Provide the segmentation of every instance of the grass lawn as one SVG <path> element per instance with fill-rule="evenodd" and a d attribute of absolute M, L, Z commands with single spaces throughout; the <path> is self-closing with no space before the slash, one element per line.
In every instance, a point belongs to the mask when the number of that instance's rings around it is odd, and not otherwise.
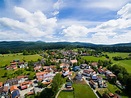
<path fill-rule="evenodd" d="M 117 64 L 121 66 L 125 67 L 128 72 L 131 73 L 131 60 L 125 60 L 115 61 L 111 58 L 115 56 L 128 57 L 129 53 L 118 53 L 120 52 L 112 53 L 107 52 L 103 54 L 107 54 L 113 62 L 113 64 Z"/>
<path fill-rule="evenodd" d="M 95 61 L 102 60 L 106 60 L 106 58 L 104 57 L 100 57 L 88 56 L 82 56 L 83 59 L 90 61 Z"/>
<path fill-rule="evenodd" d="M 59 98 L 74 98 L 73 90 L 72 92 L 67 92 L 64 91 L 60 92 L 60 93 L 58 97 Z"/>
<path fill-rule="evenodd" d="M 125 53 L 117 52 L 110 53 L 108 52 L 103 53 L 106 54 L 111 58 L 115 56 L 128 57 L 129 53 Z"/>
<path fill-rule="evenodd" d="M 93 92 L 90 88 L 86 83 L 73 83 L 74 91 L 70 92 L 63 91 L 61 92 L 60 93 L 58 97 L 59 98 L 97 98 Z"/>
<path fill-rule="evenodd" d="M 7 73 L 7 75 L 10 76 L 10 75 L 13 76 L 13 74 L 17 71 L 19 70 L 6 70 L 2 68 L 0 68 L 0 73 L 1 71 L 0 78 L 0 82 L 5 82 L 7 79 L 7 77 L 3 77 L 5 73 L 6 71 Z M 22 75 L 33 74 L 35 74 L 35 72 L 31 71 L 27 71 L 23 69 L 18 69 L 21 70 L 22 70 Z M 16 73 L 14 77 L 18 76 L 16 75 Z"/>
<path fill-rule="evenodd" d="M 118 95 L 122 96 L 122 98 L 128 98 L 128 96 L 127 96 L 115 85 L 108 83 L 108 90 L 113 93 L 115 93 L 116 90 L 120 90 L 122 92 Z"/>
<path fill-rule="evenodd" d="M 5 82 L 7 79 L 7 77 L 3 77 L 2 79 L 2 77 L 4 74 L 6 72 L 10 74 L 11 74 L 15 71 L 11 70 L 5 70 L 1 68 L 0 69 L 0 82 Z"/>
<path fill-rule="evenodd" d="M 11 61 L 16 60 L 16 59 L 21 61 L 24 60 L 28 61 L 32 60 L 35 61 L 39 58 L 43 58 L 41 56 L 37 54 L 33 55 L 22 55 L 22 53 L 19 53 L 15 54 L 8 54 L 0 55 L 0 66 L 5 66 L 6 64 L 9 65 Z"/>

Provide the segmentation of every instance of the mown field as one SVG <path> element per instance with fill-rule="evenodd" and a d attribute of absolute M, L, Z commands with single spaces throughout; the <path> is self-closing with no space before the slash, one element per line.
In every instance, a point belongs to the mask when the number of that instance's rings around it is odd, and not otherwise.
<path fill-rule="evenodd" d="M 15 54 L 8 54 L 0 55 L 0 81 L 5 82 L 7 79 L 7 77 L 3 77 L 6 72 L 8 75 L 11 75 L 16 71 L 18 70 L 13 71 L 15 70 L 4 70 L 6 69 L 2 66 L 9 65 L 10 65 L 10 62 L 14 60 L 18 60 L 22 61 L 25 60 L 26 62 L 31 61 L 31 60 L 36 61 L 40 58 L 43 58 L 37 54 L 33 55 L 22 55 L 22 53 L 19 53 Z M 27 71 L 23 70 L 23 74 L 29 73 Z"/>
<path fill-rule="evenodd" d="M 119 89 L 116 85 L 110 84 L 108 81 L 108 90 L 113 93 L 116 93 L 117 89 L 118 90 L 122 92 L 119 94 L 122 98 L 128 98 L 128 96 L 126 96 L 126 94 Z"/>
<path fill-rule="evenodd" d="M 131 73 L 131 60 L 124 60 L 114 61 L 112 58 L 112 57 L 117 56 L 121 56 L 123 58 L 128 57 L 129 53 L 121 53 L 118 52 L 114 53 L 104 53 L 108 55 L 113 62 L 113 64 L 117 64 L 121 66 L 125 67 L 128 72 Z"/>
<path fill-rule="evenodd" d="M 107 54 L 110 58 L 108 59 L 111 59 L 113 63 L 113 64 L 117 64 L 121 66 L 125 67 L 128 72 L 131 73 L 131 60 L 123 60 L 115 61 L 111 58 L 117 56 L 119 56 L 124 57 L 122 58 L 128 57 L 129 53 L 122 53 L 118 52 L 112 53 L 106 52 L 102 54 Z M 103 56 L 101 57 L 87 56 L 82 56 L 82 58 L 90 61 L 96 61 L 101 60 L 105 60 L 107 59 Z"/>
<path fill-rule="evenodd" d="M 97 98 L 91 89 L 88 85 L 84 83 L 85 84 L 81 83 L 83 84 L 79 83 L 75 83 L 73 84 L 74 90 L 75 91 L 70 92 L 66 92 L 64 91 L 60 92 L 59 96 L 57 97 L 60 98 Z"/>
<path fill-rule="evenodd" d="M 0 66 L 5 66 L 6 64 L 9 65 L 11 61 L 16 60 L 17 60 L 24 61 L 22 60 L 28 61 L 32 60 L 35 61 L 39 59 L 39 58 L 43 58 L 41 56 L 37 54 L 33 55 L 22 55 L 22 53 L 18 53 L 16 54 L 8 54 L 0 55 Z"/>
<path fill-rule="evenodd" d="M 100 57 L 88 56 L 82 56 L 83 59 L 90 61 L 96 61 L 97 62 L 99 60 L 106 60 L 106 58 L 104 57 Z"/>

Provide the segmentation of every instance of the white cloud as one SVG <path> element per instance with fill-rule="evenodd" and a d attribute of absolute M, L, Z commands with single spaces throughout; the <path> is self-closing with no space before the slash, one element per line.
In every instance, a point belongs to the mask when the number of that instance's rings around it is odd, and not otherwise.
<path fill-rule="evenodd" d="M 89 32 L 87 28 L 83 26 L 73 25 L 63 30 L 62 35 L 63 33 L 65 37 L 70 37 L 75 38 L 82 37 L 86 37 L 86 36 L 88 33 Z"/>
<path fill-rule="evenodd" d="M 122 7 L 123 6 L 131 0 L 98 0 L 100 1 L 96 0 L 90 1 L 87 0 L 85 4 L 84 2 L 81 3 L 85 6 L 83 7 L 92 8 L 99 8 L 111 10 L 115 11 Z"/>
<path fill-rule="evenodd" d="M 96 26 L 96 27 L 86 29 L 88 28 L 84 26 L 75 26 L 75 25 L 68 27 L 65 29 L 63 29 L 63 33 L 65 37 L 65 38 L 72 39 L 74 40 L 72 41 L 83 41 L 84 38 L 85 40 L 86 41 L 96 43 L 109 44 L 113 43 L 126 42 L 131 42 L 131 32 L 127 29 L 131 27 L 131 18 L 129 17 L 131 13 L 129 13 L 130 10 L 131 9 L 129 9 L 131 5 L 128 4 L 123 7 L 123 8 L 118 11 L 119 15 L 120 15 L 118 19 L 108 20 L 110 21 L 104 22 L 102 23 Z M 91 38 L 89 38 L 88 39 L 87 34 L 91 35 Z M 125 18 L 122 16 L 124 15 L 127 17 L 128 15 L 128 18 Z M 125 12 L 128 12 L 126 15 L 125 14 Z M 95 33 L 90 33 L 93 32 Z"/>
<path fill-rule="evenodd" d="M 131 19 L 131 4 L 126 4 L 126 5 L 121 8 L 123 9 L 121 9 L 117 12 L 118 16 L 119 14 L 121 18 L 126 19 Z"/>
<path fill-rule="evenodd" d="M 13 6 L 13 10 L 14 12 L 12 16 L 13 17 L 6 17 L 0 18 L 0 40 L 29 40 L 33 41 L 33 40 L 54 41 L 78 41 L 83 42 L 102 43 L 107 44 L 123 42 L 131 42 L 131 31 L 130 33 L 131 25 L 131 4 L 125 4 L 130 0 L 122 0 L 118 1 L 110 0 L 95 0 L 91 1 L 87 0 L 80 0 L 80 3 L 75 0 L 68 1 L 66 0 L 22 0 L 20 4 L 19 5 L 18 3 L 19 7 L 15 4 L 8 0 L 6 0 L 7 4 L 7 6 L 9 6 L 11 12 Z M 97 9 L 107 10 L 112 12 L 117 11 L 116 13 L 117 19 L 108 19 L 110 20 L 104 22 L 98 21 L 89 21 L 88 19 L 84 20 L 78 19 L 74 17 L 76 17 L 83 16 L 78 14 L 77 11 L 81 12 L 83 8 L 86 13 L 85 9 L 86 10 L 93 9 Z M 59 14 L 61 14 L 61 10 L 65 8 L 67 10 L 71 8 L 72 8 L 73 14 L 77 15 L 79 16 L 75 16 L 64 18 L 58 19 Z"/>
<path fill-rule="evenodd" d="M 28 35 L 30 35 L 30 37 L 36 37 L 34 38 L 41 37 L 45 38 L 48 37 L 48 39 L 50 35 L 50 37 L 53 36 L 54 30 L 54 29 L 57 25 L 57 19 L 55 17 L 49 18 L 46 17 L 41 11 L 37 11 L 33 13 L 31 13 L 23 8 L 19 7 L 15 7 L 14 9 L 16 13 L 17 14 L 18 14 L 21 19 L 22 17 L 22 21 L 17 20 L 8 18 L 0 18 L 0 24 L 8 27 L 12 30 L 17 30 L 22 31 Z"/>

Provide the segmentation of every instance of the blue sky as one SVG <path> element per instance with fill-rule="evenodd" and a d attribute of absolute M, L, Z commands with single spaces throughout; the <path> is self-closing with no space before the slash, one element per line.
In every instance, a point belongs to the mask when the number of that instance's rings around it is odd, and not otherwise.
<path fill-rule="evenodd" d="M 124 43 L 131 42 L 131 4 L 130 0 L 75 0 L 0 0 L 0 41 L 35 41 L 39 40 L 47 42 L 56 42 L 61 41 L 76 42 L 84 42 L 100 44 L 107 44 Z"/>

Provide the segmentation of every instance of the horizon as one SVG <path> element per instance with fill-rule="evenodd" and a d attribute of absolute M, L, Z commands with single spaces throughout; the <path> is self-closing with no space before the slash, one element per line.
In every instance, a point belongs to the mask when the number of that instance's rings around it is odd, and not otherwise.
<path fill-rule="evenodd" d="M 50 43 L 81 43 L 88 44 L 101 45 L 111 45 L 124 44 L 130 44 L 131 42 L 125 43 L 121 43 L 109 44 L 98 44 L 85 42 L 76 42 L 78 41 L 74 42 L 64 41 L 60 41 L 54 42 L 56 41 L 52 42 L 54 41 L 50 42 L 43 41 L 37 40 L 39 41 L 0 41 L 0 43 L 3 42 L 37 42 Z"/>
<path fill-rule="evenodd" d="M 1 0 L 0 3 L 0 42 L 3 41 L 17 41 L 34 42 L 38 41 L 47 42 L 76 42 L 89 43 L 96 44 L 109 45 L 123 43 L 131 43 L 131 4 L 130 0 L 123 0 L 119 1 L 109 0 L 108 1 L 102 0 L 98 1 L 98 0 L 89 1 L 91 0 L 78 0 L 80 1 L 72 0 L 68 1 L 64 0 L 28 0 Z"/>

